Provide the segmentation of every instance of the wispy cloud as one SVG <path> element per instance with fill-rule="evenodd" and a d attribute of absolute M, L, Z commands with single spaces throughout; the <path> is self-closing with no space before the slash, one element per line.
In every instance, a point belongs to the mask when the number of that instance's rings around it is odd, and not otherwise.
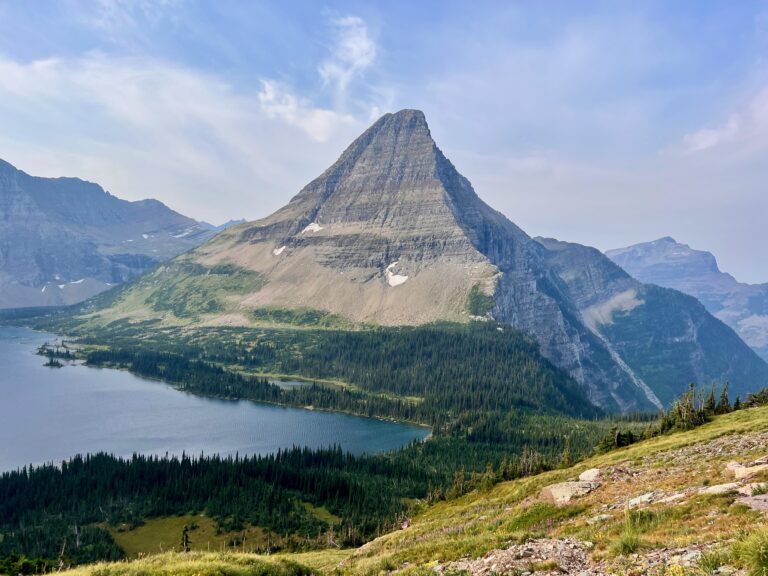
<path fill-rule="evenodd" d="M 374 63 L 377 53 L 377 47 L 370 35 L 366 23 L 362 18 L 355 16 L 347 16 L 332 20 L 331 25 L 334 35 L 329 57 L 320 64 L 318 71 L 324 83 L 333 86 L 340 100 L 345 98 L 351 82 L 356 76 L 360 75 Z"/>
<path fill-rule="evenodd" d="M 96 0 L 90 3 L 90 10 L 83 12 L 85 22 L 96 28 L 109 32 L 124 30 L 128 27 L 134 27 L 140 25 L 144 20 L 153 23 L 157 23 L 182 5 L 186 0 Z"/>
<path fill-rule="evenodd" d="M 7 118 L 0 136 L 0 156 L 29 172 L 48 176 L 75 175 L 99 182 L 115 194 L 130 199 L 154 196 L 193 216 L 213 221 L 237 217 L 260 217 L 278 207 L 329 164 L 368 121 L 372 106 L 354 106 L 355 113 L 349 112 L 337 100 L 331 108 L 293 90 L 288 83 L 264 77 L 258 87 L 236 86 L 217 74 L 129 51 L 131 56 L 92 51 L 77 57 L 40 59 L 26 62 L 0 56 L 0 117 Z M 376 50 L 362 19 L 352 16 L 333 20 L 329 56 L 321 62 L 317 85 L 333 85 L 334 91 L 347 92 L 353 79 L 373 62 Z M 150 1 L 101 0 L 94 5 L 89 24 L 120 43 L 133 32 L 142 35 L 142 23 L 166 20 L 179 0 Z"/>
<path fill-rule="evenodd" d="M 718 126 L 702 128 L 684 136 L 677 150 L 684 154 L 694 154 L 714 149 L 722 150 L 726 149 L 730 152 L 748 152 L 768 149 L 768 88 L 762 88 L 740 108 L 729 115 L 728 120 Z"/>
<path fill-rule="evenodd" d="M 371 38 L 364 20 L 356 15 L 332 19 L 330 25 L 332 31 L 328 55 L 317 68 L 322 85 L 333 90 L 333 108 L 316 106 L 309 98 L 301 96 L 287 84 L 270 78 L 261 79 L 262 88 L 258 96 L 262 108 L 270 118 L 279 119 L 291 126 L 299 128 L 316 141 L 325 142 L 340 129 L 353 126 L 361 129 L 363 123 L 381 114 L 381 103 L 358 100 L 351 107 L 350 96 L 352 82 L 374 63 L 377 50 L 375 42 Z M 359 122 L 351 109 L 358 112 L 363 111 Z"/>
<path fill-rule="evenodd" d="M 76 175 L 99 182 L 118 195 L 132 199 L 155 196 L 192 215 L 216 221 L 236 216 L 255 217 L 278 207 L 334 158 L 359 128 L 351 117 L 320 109 L 280 91 L 279 86 L 265 83 L 260 92 L 240 92 L 218 77 L 165 62 L 133 58 L 115 58 L 94 54 L 76 59 L 53 59 L 23 63 L 0 57 L 0 117 L 8 119 L 0 136 L 0 156 L 32 173 L 51 176 Z M 217 203 L 211 203 L 211 194 L 216 193 Z M 285 130 L 286 123 L 298 130 Z"/>
<path fill-rule="evenodd" d="M 684 153 L 694 153 L 713 148 L 733 140 L 738 136 L 740 129 L 740 123 L 738 115 L 732 115 L 727 122 L 720 126 L 704 128 L 684 136 L 682 141 L 681 150 Z"/>
<path fill-rule="evenodd" d="M 355 126 L 360 124 L 350 115 L 332 110 L 315 107 L 308 99 L 301 98 L 285 86 L 273 80 L 262 80 L 262 89 L 258 95 L 259 101 L 264 112 L 271 118 L 278 118 L 290 125 L 301 129 L 312 138 L 319 142 L 325 142 L 344 125 Z"/>

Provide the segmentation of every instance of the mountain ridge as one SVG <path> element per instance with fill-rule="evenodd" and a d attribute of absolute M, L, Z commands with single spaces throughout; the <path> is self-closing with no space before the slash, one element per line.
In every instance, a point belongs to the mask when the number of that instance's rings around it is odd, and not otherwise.
<path fill-rule="evenodd" d="M 654 241 L 637 244 L 624 248 L 606 251 L 606 255 L 641 281 L 675 289 L 695 297 L 715 316 L 727 324 L 764 359 L 768 361 L 768 283 L 750 284 L 740 282 L 730 274 L 720 270 L 716 257 L 710 252 L 693 249 L 689 245 L 677 242 L 673 237 L 665 237 Z"/>
<path fill-rule="evenodd" d="M 73 177 L 43 178 L 29 175 L 6 161 L 0 159 L 0 219 L 4 224 L 0 232 L 0 308 L 63 305 L 76 303 L 149 270 L 161 261 L 185 251 L 210 238 L 213 234 L 195 221 L 174 211 L 158 200 L 148 199 L 132 202 L 117 198 L 95 183 Z"/>

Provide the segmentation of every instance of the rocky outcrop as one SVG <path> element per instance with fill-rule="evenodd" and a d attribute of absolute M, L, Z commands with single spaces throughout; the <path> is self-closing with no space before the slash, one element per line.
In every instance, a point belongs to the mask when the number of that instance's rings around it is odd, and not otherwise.
<path fill-rule="evenodd" d="M 734 277 L 720 270 L 714 255 L 709 252 L 694 249 L 669 237 L 606 252 L 607 256 L 638 280 L 681 291 L 700 300 L 709 311 L 736 331 L 743 340 L 757 351 L 764 359 L 768 360 L 768 284 L 748 284 L 737 281 Z"/>
<path fill-rule="evenodd" d="M 731 472 L 736 480 L 743 480 L 751 477 L 763 472 L 768 472 L 768 461 L 759 461 L 751 463 L 747 465 L 742 465 L 741 463 L 733 461 L 727 464 L 727 470 Z"/>
<path fill-rule="evenodd" d="M 210 238 L 213 234 L 208 228 L 171 210 L 156 200 L 129 202 L 111 196 L 98 185 L 74 178 L 40 178 L 31 176 L 0 160 L 0 308 L 73 304 L 145 272 L 164 260 L 189 249 Z"/>

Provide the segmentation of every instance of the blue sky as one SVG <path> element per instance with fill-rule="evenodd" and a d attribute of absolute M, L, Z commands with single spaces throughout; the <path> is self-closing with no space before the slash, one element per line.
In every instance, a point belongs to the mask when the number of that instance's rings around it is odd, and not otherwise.
<path fill-rule="evenodd" d="M 357 134 L 382 113 L 408 107 L 424 109 L 438 145 L 474 185 L 479 195 L 532 235 L 550 236 L 607 249 L 668 235 L 717 255 L 722 267 L 744 281 L 768 281 L 768 60 L 768 3 L 762 1 L 450 2 L 286 2 L 165 0 L 0 1 L 0 157 L 30 173 L 49 176 L 72 175 L 99 182 L 112 193 L 128 199 L 156 197 L 183 213 L 213 222 L 242 217 L 254 219 L 271 213 L 328 166 Z"/>

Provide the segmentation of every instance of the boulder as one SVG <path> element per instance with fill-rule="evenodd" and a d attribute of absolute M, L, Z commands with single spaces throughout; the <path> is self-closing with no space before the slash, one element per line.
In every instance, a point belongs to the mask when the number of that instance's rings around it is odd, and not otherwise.
<path fill-rule="evenodd" d="M 636 497 L 629 500 L 627 504 L 630 508 L 634 508 L 649 504 L 653 502 L 656 495 L 656 492 L 649 492 Z"/>
<path fill-rule="evenodd" d="M 713 495 L 726 494 L 726 493 L 738 491 L 741 486 L 739 483 L 733 482 L 735 483 L 728 483 L 716 485 L 711 486 L 700 489 L 698 493 L 708 495 Z"/>
<path fill-rule="evenodd" d="M 745 496 L 752 496 L 755 491 L 760 491 L 764 490 L 768 487 L 768 483 L 762 482 L 756 483 L 749 483 L 741 486 L 738 490 L 739 493 Z"/>
<path fill-rule="evenodd" d="M 586 495 L 599 486 L 597 483 L 580 481 L 574 481 L 555 484 L 545 487 L 540 494 L 541 499 L 551 502 L 556 505 L 561 506 L 569 503 L 571 499 Z"/>
<path fill-rule="evenodd" d="M 600 468 L 593 468 L 582 472 L 579 476 L 579 481 L 588 482 L 600 482 L 602 479 L 602 474 Z"/>
<path fill-rule="evenodd" d="M 684 491 L 680 493 L 676 493 L 666 497 L 659 500 L 658 499 L 658 503 L 665 504 L 669 504 L 681 501 L 685 499 L 687 495 Z"/>
<path fill-rule="evenodd" d="M 768 472 L 768 464 L 757 464 L 753 466 L 745 466 L 736 462 L 730 462 L 724 467 L 730 472 L 731 472 L 736 480 L 743 480 L 760 472 Z"/>
<path fill-rule="evenodd" d="M 757 496 L 751 496 L 743 497 L 738 499 L 738 503 L 748 506 L 751 509 L 768 515 L 768 495 L 759 495 Z"/>

